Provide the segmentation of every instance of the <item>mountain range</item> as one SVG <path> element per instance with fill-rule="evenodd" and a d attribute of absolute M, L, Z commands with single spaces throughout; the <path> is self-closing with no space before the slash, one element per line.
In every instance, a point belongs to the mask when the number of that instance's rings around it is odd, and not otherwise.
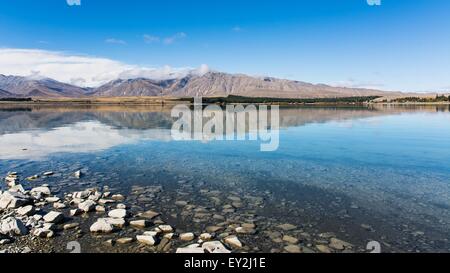
<path fill-rule="evenodd" d="M 203 75 L 190 75 L 180 78 L 164 80 L 154 80 L 145 78 L 125 79 L 117 79 L 95 88 L 86 88 L 60 82 L 47 78 L 33 78 L 17 76 L 10 76 L 0 75 L 0 97 L 54 97 L 117 97 L 150 96 L 188 97 L 201 96 L 208 97 L 234 95 L 252 97 L 291 98 L 319 98 L 365 96 L 395 96 L 405 94 L 398 92 L 389 92 L 372 89 L 337 87 L 321 84 L 314 84 L 298 81 L 287 80 L 268 77 L 253 77 L 241 74 L 230 74 L 218 72 L 209 72 Z"/>

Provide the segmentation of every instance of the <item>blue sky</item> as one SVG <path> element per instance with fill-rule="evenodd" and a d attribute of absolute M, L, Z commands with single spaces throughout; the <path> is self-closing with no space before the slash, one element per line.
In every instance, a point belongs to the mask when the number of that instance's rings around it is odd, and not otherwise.
<path fill-rule="evenodd" d="M 389 90 L 426 91 L 450 91 L 450 0 L 381 0 L 381 6 L 369 6 L 365 0 L 320 0 L 272 1 L 266 0 L 228 1 L 121 1 L 81 0 L 81 6 L 69 6 L 65 0 L 43 0 L 39 1 L 23 0 L 0 0 L 0 49 L 38 49 L 61 54 L 105 58 L 129 65 L 155 68 L 169 65 L 174 68 L 197 67 L 206 63 L 211 69 L 233 73 L 243 73 L 251 75 L 267 75 L 310 82 L 359 87 L 371 87 Z M 0 73 L 7 73 L 8 65 L 0 63 Z"/>

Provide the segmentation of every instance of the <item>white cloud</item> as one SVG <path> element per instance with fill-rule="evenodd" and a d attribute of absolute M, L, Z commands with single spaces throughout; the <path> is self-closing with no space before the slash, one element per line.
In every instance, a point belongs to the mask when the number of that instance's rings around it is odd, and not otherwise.
<path fill-rule="evenodd" d="M 385 85 L 381 83 L 375 82 L 366 81 L 364 82 L 356 80 L 352 78 L 349 78 L 349 79 L 342 81 L 340 81 L 332 85 L 339 87 L 356 88 L 375 89 L 381 89 L 385 87 Z"/>
<path fill-rule="evenodd" d="M 70 6 L 75 6 L 73 5 L 77 6 L 80 6 L 81 4 L 81 0 L 66 0 L 67 4 Z"/>
<path fill-rule="evenodd" d="M 208 65 L 203 65 L 197 69 L 189 67 L 179 68 L 173 68 L 169 66 L 165 66 L 161 68 L 145 67 L 127 64 L 106 58 L 93 57 L 84 55 L 78 55 L 61 52 L 32 49 L 16 49 L 0 48 L 0 74 L 22 76 L 37 78 L 48 77 L 63 82 L 86 87 L 95 87 L 118 78 L 127 79 L 140 77 L 158 80 L 170 79 L 183 77 L 190 74 L 202 75 L 209 71 Z"/>
<path fill-rule="evenodd" d="M 2 143 L 2 149 L 0 149 L 0 160 L 14 159 L 43 160 L 48 156 L 54 153 L 82 153 L 102 151 L 118 145 L 129 144 L 142 140 L 163 141 L 171 141 L 170 129 L 157 129 L 139 130 L 129 129 L 117 130 L 109 126 L 96 121 L 90 121 L 88 122 L 80 122 L 63 127 L 56 128 L 46 131 L 36 130 L 0 135 L 0 143 Z M 22 149 L 27 146 L 27 150 Z"/>
<path fill-rule="evenodd" d="M 160 41 L 160 38 L 159 37 L 146 34 L 144 34 L 143 37 L 145 43 L 156 43 Z"/>
<path fill-rule="evenodd" d="M 107 43 L 114 44 L 118 44 L 125 45 L 128 44 L 123 40 L 118 39 L 114 38 L 109 38 L 104 41 Z"/>
<path fill-rule="evenodd" d="M 178 32 L 180 33 L 177 33 L 170 37 L 168 37 L 164 39 L 164 44 L 172 44 L 177 40 L 182 39 L 188 36 L 183 32 Z"/>
<path fill-rule="evenodd" d="M 142 36 L 144 40 L 144 42 L 149 44 L 163 42 L 163 44 L 168 45 L 170 45 L 174 43 L 178 40 L 183 39 L 187 37 L 187 34 L 183 32 L 179 32 L 171 36 L 163 38 L 160 38 L 160 37 L 147 34 L 145 34 Z"/>

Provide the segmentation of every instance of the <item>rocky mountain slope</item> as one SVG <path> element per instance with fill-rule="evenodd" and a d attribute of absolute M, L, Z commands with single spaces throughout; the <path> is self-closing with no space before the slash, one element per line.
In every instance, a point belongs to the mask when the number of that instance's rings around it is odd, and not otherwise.
<path fill-rule="evenodd" d="M 279 79 L 268 77 L 255 77 L 239 74 L 231 74 L 216 72 L 210 72 L 201 76 L 197 75 L 190 75 L 182 78 L 158 81 L 144 78 L 128 79 L 117 79 L 96 88 L 83 88 L 49 79 L 31 79 L 23 77 L 0 75 L 0 87 L 5 93 L 0 93 L 0 96 L 8 96 L 8 92 L 15 96 L 42 97 L 73 97 L 92 96 L 105 97 L 162 96 L 187 97 L 200 96 L 220 96 L 235 95 L 253 97 L 292 98 L 325 98 L 336 97 L 401 95 L 403 93 L 357 88 L 334 87 L 321 84 L 312 84 L 304 82 Z"/>
<path fill-rule="evenodd" d="M 13 97 L 14 95 L 4 90 L 0 89 L 0 98 L 6 98 Z"/>
<path fill-rule="evenodd" d="M 35 79 L 25 77 L 15 76 L 10 76 L 0 75 L 0 89 L 1 89 L 18 97 L 77 97 L 84 96 L 90 90 L 87 89 L 64 83 L 59 82 L 49 78 Z"/>

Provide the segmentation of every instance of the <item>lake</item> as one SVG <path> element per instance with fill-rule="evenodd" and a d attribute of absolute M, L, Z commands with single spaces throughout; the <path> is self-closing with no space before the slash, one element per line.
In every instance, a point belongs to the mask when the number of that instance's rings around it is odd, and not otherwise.
<path fill-rule="evenodd" d="M 286 252 L 286 246 L 300 246 L 302 252 L 368 252 L 367 243 L 376 241 L 383 252 L 450 252 L 450 106 L 411 106 L 371 105 L 367 106 L 325 106 L 280 107 L 279 148 L 274 152 L 261 152 L 259 141 L 173 141 L 170 130 L 174 121 L 170 114 L 171 107 L 131 107 L 109 106 L 87 107 L 22 107 L 4 106 L 0 107 L 0 177 L 12 171 L 17 172 L 22 179 L 39 173 L 41 177 L 33 181 L 22 180 L 26 189 L 47 183 L 62 199 L 65 193 L 96 187 L 128 196 L 124 202 L 132 213 L 150 209 L 162 213 L 158 221 L 173 225 L 177 233 L 188 232 L 200 233 L 209 231 L 219 238 L 236 233 L 235 228 L 247 224 L 249 232 L 237 232 L 243 247 L 235 251 L 265 252 Z M 136 243 L 125 245 L 104 245 L 109 238 L 132 237 L 142 231 L 127 227 L 117 233 L 99 236 L 88 233 L 92 217 L 81 217 L 79 230 L 60 232 L 42 250 L 66 251 L 64 242 L 78 240 L 86 251 L 134 252 L 161 251 L 145 248 Z M 330 238 L 337 238 L 348 243 L 350 247 L 330 246 Z M 178 241 L 163 249 L 169 253 L 186 244 Z M 78 179 L 72 173 L 82 170 L 83 176 Z M 54 172 L 53 176 L 41 176 L 46 171 Z"/>

